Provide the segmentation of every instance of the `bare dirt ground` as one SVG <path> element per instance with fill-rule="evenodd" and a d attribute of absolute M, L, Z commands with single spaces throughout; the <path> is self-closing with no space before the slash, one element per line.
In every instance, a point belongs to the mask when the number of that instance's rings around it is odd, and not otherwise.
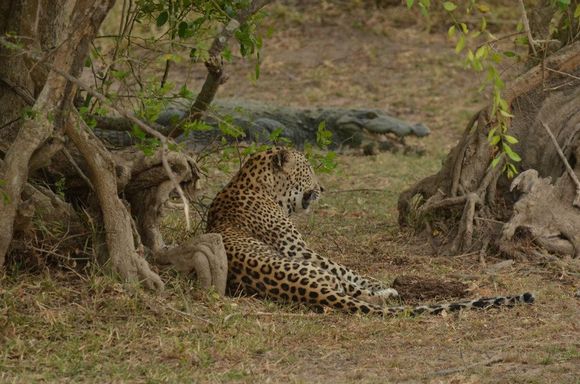
<path fill-rule="evenodd" d="M 299 107 L 314 106 L 377 107 L 386 110 L 399 118 L 426 123 L 433 131 L 431 137 L 415 142 L 426 147 L 425 157 L 386 153 L 371 157 L 340 155 L 337 171 L 320 177 L 329 191 L 313 213 L 296 220 L 310 245 L 320 253 L 374 277 L 390 281 L 402 276 L 418 276 L 454 283 L 455 291 L 439 294 L 447 301 L 466 294 L 471 297 L 534 291 L 538 296 L 536 305 L 483 312 L 465 312 L 432 317 L 381 319 L 332 313 L 317 314 L 300 307 L 290 307 L 248 298 L 221 298 L 197 289 L 194 282 L 165 271 L 168 289 L 160 295 L 125 288 L 99 270 L 83 274 L 52 269 L 40 273 L 12 272 L 0 280 L 0 382 L 156 382 L 341 383 L 579 383 L 580 371 L 580 310 L 576 292 L 580 286 L 578 277 L 563 268 L 532 260 L 520 260 L 501 268 L 490 267 L 503 260 L 496 255 L 487 255 L 483 264 L 476 253 L 450 257 L 436 256 L 426 242 L 397 227 L 396 199 L 401 190 L 438 169 L 446 152 L 455 142 L 468 118 L 485 101 L 477 92 L 477 77 L 464 69 L 443 32 L 428 33 L 420 18 L 401 7 L 381 9 L 354 2 L 302 2 L 301 7 L 274 4 L 264 30 L 274 30 L 265 40 L 260 80 L 252 81 L 253 63 L 237 61 L 227 67 L 230 77 L 218 97 L 248 98 Z M 203 80 L 204 73 L 184 72 L 174 76 L 197 85 Z M 207 189 L 216 190 L 228 176 L 215 171 Z"/>

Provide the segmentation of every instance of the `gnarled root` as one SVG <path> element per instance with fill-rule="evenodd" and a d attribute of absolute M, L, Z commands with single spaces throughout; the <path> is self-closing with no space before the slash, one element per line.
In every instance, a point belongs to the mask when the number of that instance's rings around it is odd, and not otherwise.
<path fill-rule="evenodd" d="M 511 190 L 517 189 L 523 194 L 515 204 L 513 215 L 509 222 L 505 224 L 500 242 L 506 247 L 512 242 L 516 231 L 520 228 L 525 228 L 530 231 L 533 241 L 545 249 L 559 254 L 580 257 L 580 235 L 577 231 L 580 226 L 580 210 L 572 206 L 573 197 L 571 192 L 575 190 L 566 174 L 562 175 L 553 186 L 550 178 L 540 178 L 537 171 L 532 169 L 524 172 L 517 176 L 512 183 Z M 568 199 L 564 198 L 568 190 Z"/>
<path fill-rule="evenodd" d="M 160 251 L 154 254 L 154 260 L 160 264 L 171 264 L 177 271 L 188 274 L 195 271 L 199 280 L 201 287 L 206 289 L 212 287 L 221 295 L 225 294 L 227 275 L 227 258 L 221 235 L 216 233 L 211 233 L 198 236 L 176 247 Z"/>
<path fill-rule="evenodd" d="M 114 152 L 117 165 L 122 164 L 124 176 L 119 179 L 119 184 L 127 184 L 124 189 L 125 195 L 131 206 L 131 211 L 136 220 L 136 224 L 144 245 L 154 253 L 165 247 L 159 226 L 162 216 L 163 207 L 169 199 L 171 192 L 175 190 L 174 183 L 170 179 L 162 164 L 161 154 L 158 152 L 152 156 L 145 156 L 142 152 L 131 149 Z M 187 197 L 191 199 L 199 188 L 199 171 L 193 159 L 184 153 L 170 152 L 166 156 L 176 181 L 180 184 Z"/>

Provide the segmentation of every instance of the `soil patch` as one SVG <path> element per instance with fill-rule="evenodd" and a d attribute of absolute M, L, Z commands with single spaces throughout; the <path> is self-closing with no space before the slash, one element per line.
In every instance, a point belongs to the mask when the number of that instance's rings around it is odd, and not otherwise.
<path fill-rule="evenodd" d="M 412 304 L 419 303 L 423 303 L 428 300 L 435 300 L 463 298 L 469 294 L 468 289 L 468 285 L 460 281 L 448 280 L 444 280 L 415 276 L 408 276 L 404 275 L 396 278 L 393 283 L 393 288 L 398 291 L 402 300 L 406 303 Z"/>

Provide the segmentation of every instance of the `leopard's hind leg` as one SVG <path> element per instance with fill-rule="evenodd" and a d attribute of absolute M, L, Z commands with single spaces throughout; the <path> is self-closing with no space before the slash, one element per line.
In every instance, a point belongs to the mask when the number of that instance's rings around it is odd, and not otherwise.
<path fill-rule="evenodd" d="M 345 292 L 343 287 L 344 282 L 331 273 L 307 261 L 301 260 L 291 260 L 280 255 L 277 251 L 255 239 L 251 237 L 238 235 L 234 236 L 222 235 L 229 263 L 228 279 L 234 284 L 242 288 L 245 292 L 252 293 L 279 301 L 302 303 L 316 307 L 328 307 L 351 313 L 366 313 L 383 314 L 382 308 L 378 305 L 365 301 Z M 353 293 L 362 297 L 363 293 L 359 288 Z"/>
<path fill-rule="evenodd" d="M 337 277 L 342 285 L 346 293 L 355 297 L 362 295 L 367 298 L 372 302 L 380 303 L 384 303 L 386 299 L 398 296 L 398 292 L 384 283 L 375 279 L 363 276 L 349 268 L 320 255 L 308 247 L 300 234 L 289 220 L 285 218 L 284 223 L 285 232 L 278 237 L 274 239 L 274 246 L 279 253 L 291 260 L 306 261 L 318 267 L 331 273 Z"/>

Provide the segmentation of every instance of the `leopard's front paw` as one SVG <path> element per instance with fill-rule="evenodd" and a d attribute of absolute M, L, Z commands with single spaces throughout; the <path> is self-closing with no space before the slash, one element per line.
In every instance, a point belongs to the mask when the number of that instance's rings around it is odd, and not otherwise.
<path fill-rule="evenodd" d="M 390 288 L 386 288 L 370 293 L 364 293 L 360 296 L 358 298 L 369 303 L 381 306 L 387 305 L 390 298 L 398 297 L 399 296 L 398 292 L 394 289 Z"/>
<path fill-rule="evenodd" d="M 399 295 L 397 291 L 395 289 L 391 288 L 387 288 L 383 289 L 373 292 L 373 295 L 378 296 L 384 298 L 388 298 L 399 297 Z"/>

